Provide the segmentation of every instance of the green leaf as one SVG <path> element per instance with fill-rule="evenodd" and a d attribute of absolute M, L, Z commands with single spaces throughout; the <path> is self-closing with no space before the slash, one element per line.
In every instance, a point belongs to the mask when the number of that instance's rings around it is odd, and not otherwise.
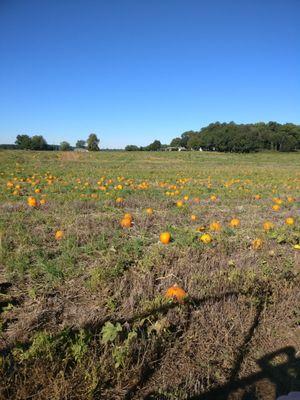
<path fill-rule="evenodd" d="M 101 331 L 102 336 L 101 343 L 106 344 L 109 342 L 113 342 L 117 337 L 119 332 L 123 331 L 122 330 L 122 327 L 120 323 L 118 323 L 115 325 L 108 321 L 109 322 L 106 322 Z"/>

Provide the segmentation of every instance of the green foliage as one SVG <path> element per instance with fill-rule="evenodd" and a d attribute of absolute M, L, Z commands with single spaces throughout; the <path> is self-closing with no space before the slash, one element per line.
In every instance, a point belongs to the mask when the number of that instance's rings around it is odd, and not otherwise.
<path fill-rule="evenodd" d="M 25 135 L 18 135 L 16 139 L 15 144 L 17 145 L 19 149 L 30 149 L 31 147 L 31 138 L 29 136 L 24 134 Z"/>
<path fill-rule="evenodd" d="M 160 149 L 162 146 L 160 141 L 158 140 L 156 140 L 148 146 L 147 145 L 146 150 L 151 151 L 156 151 L 160 150 Z"/>
<path fill-rule="evenodd" d="M 125 151 L 138 151 L 139 149 L 139 147 L 135 145 L 128 145 L 125 147 Z"/>
<path fill-rule="evenodd" d="M 245 153 L 254 152 L 262 149 L 280 151 L 293 151 L 300 148 L 300 126 L 289 123 L 282 125 L 272 121 L 266 124 L 264 123 L 244 124 L 226 123 L 215 122 L 203 128 L 198 132 L 192 131 L 184 132 L 180 138 L 174 138 L 171 142 L 171 146 L 175 147 L 182 146 L 191 149 L 197 150 L 201 147 L 209 151 L 214 150 L 222 152 L 238 152 Z"/>
<path fill-rule="evenodd" d="M 90 339 L 90 337 L 84 330 L 80 330 L 80 331 L 76 336 L 70 347 L 70 352 L 72 356 L 75 360 L 76 362 L 80 362 L 81 361 L 88 350 L 88 346 Z"/>
<path fill-rule="evenodd" d="M 60 143 L 60 151 L 70 151 L 72 149 L 70 144 L 68 142 L 64 141 Z"/>
<path fill-rule="evenodd" d="M 20 361 L 28 360 L 42 357 L 50 361 L 53 361 L 54 343 L 52 336 L 45 331 L 41 331 L 36 333 L 33 340 L 31 345 L 28 350 L 24 350 L 20 348 L 16 348 L 14 352 L 15 357 Z"/>
<path fill-rule="evenodd" d="M 91 133 L 88 138 L 87 141 L 87 147 L 89 151 L 98 151 L 100 150 L 99 145 L 100 141 L 95 133 Z"/>
<path fill-rule="evenodd" d="M 17 146 L 19 149 L 34 150 L 46 150 L 48 146 L 46 140 L 41 135 L 37 135 L 30 137 L 27 135 L 18 135 L 15 142 Z"/>
<path fill-rule="evenodd" d="M 85 148 L 86 141 L 84 140 L 78 140 L 76 143 L 76 148 Z"/>
<path fill-rule="evenodd" d="M 102 336 L 101 341 L 101 343 L 106 344 L 109 342 L 114 342 L 116 339 L 118 335 L 122 330 L 122 327 L 120 323 L 116 323 L 116 325 L 115 325 L 108 321 L 109 322 L 106 322 L 101 331 Z"/>
<path fill-rule="evenodd" d="M 171 141 L 170 146 L 173 147 L 180 147 L 181 145 L 181 139 L 182 138 L 178 137 L 176 138 L 175 138 Z"/>
<path fill-rule="evenodd" d="M 115 368 L 124 367 L 126 359 L 129 353 L 131 341 L 132 342 L 137 336 L 136 330 L 131 332 L 129 332 L 127 337 L 122 344 L 122 345 L 114 347 L 112 353 L 115 363 Z"/>

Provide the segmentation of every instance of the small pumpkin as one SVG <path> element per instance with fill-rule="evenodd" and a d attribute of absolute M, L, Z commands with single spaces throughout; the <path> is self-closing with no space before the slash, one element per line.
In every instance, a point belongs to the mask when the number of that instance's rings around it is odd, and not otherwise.
<path fill-rule="evenodd" d="M 210 230 L 213 231 L 220 231 L 221 229 L 221 224 L 219 222 L 215 221 L 213 221 L 210 225 Z"/>
<path fill-rule="evenodd" d="M 265 221 L 263 224 L 263 229 L 266 231 L 268 231 L 274 228 L 274 224 L 273 223 L 269 221 Z"/>
<path fill-rule="evenodd" d="M 273 211 L 277 211 L 276 212 L 280 210 L 280 205 L 278 204 L 274 204 L 272 207 Z"/>
<path fill-rule="evenodd" d="M 252 247 L 254 250 L 258 250 L 262 248 L 263 243 L 262 239 L 258 238 L 254 239 L 252 243 Z"/>
<path fill-rule="evenodd" d="M 64 232 L 61 230 L 57 230 L 55 233 L 55 239 L 59 241 L 60 240 L 64 237 Z"/>
<path fill-rule="evenodd" d="M 121 220 L 120 223 L 120 225 L 124 228 L 130 228 L 132 225 L 132 218 L 124 216 Z"/>
<path fill-rule="evenodd" d="M 35 197 L 30 196 L 29 198 L 28 196 L 27 203 L 30 207 L 37 207 L 37 201 Z"/>
<path fill-rule="evenodd" d="M 162 232 L 160 235 L 160 242 L 163 244 L 169 244 L 171 240 L 171 234 L 168 232 Z"/>
<path fill-rule="evenodd" d="M 204 233 L 206 234 L 201 235 L 199 239 L 202 243 L 207 244 L 211 243 L 212 241 L 212 236 L 208 233 Z"/>
<path fill-rule="evenodd" d="M 184 289 L 183 289 L 176 284 L 174 284 L 174 285 L 168 288 L 165 294 L 165 298 L 175 301 L 176 301 L 179 303 L 183 303 L 184 300 L 187 296 L 187 294 Z"/>
<path fill-rule="evenodd" d="M 231 219 L 231 220 L 229 224 L 232 228 L 236 228 L 240 226 L 240 220 L 238 218 L 235 218 Z"/>
<path fill-rule="evenodd" d="M 290 226 L 293 225 L 294 225 L 294 218 L 292 217 L 288 217 L 287 219 L 286 217 L 285 224 Z"/>

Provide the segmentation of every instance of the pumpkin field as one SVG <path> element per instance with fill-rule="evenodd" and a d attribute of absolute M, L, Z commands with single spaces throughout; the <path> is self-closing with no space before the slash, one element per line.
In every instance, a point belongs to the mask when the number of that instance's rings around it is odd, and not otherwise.
<path fill-rule="evenodd" d="M 226 399 L 275 399 L 280 395 L 300 389 L 300 206 L 300 153 L 229 154 L 213 152 L 67 152 L 1 151 L 0 159 L 0 399 L 163 399 L 167 400 Z"/>

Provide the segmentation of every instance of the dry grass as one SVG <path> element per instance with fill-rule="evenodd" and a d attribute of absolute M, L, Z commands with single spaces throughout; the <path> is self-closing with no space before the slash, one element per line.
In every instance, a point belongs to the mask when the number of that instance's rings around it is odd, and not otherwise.
<path fill-rule="evenodd" d="M 300 366 L 296 354 L 300 349 L 300 301 L 299 286 L 300 268 L 299 251 L 295 247 L 299 242 L 299 154 L 265 154 L 243 155 L 176 153 L 122 153 L 76 154 L 21 152 L 1 152 L 0 210 L 1 216 L 0 303 L 1 320 L 0 337 L 1 361 L 0 398 L 9 399 L 228 399 L 275 399 L 277 395 L 300 388 Z M 164 299 L 165 290 L 176 282 L 189 294 L 183 305 Z M 129 230 L 121 228 L 119 222 L 125 212 L 132 214 L 134 224 Z M 212 235 L 213 241 L 208 246 L 199 241 L 199 225 Z M 27 204 L 28 195 L 46 199 L 46 204 L 31 209 Z M 159 233 L 166 230 L 171 231 L 172 241 L 168 246 L 159 243 Z M 213 221 L 221 222 L 221 232 L 211 232 L 208 225 Z M 251 245 L 254 238 L 263 239 L 262 249 L 254 250 Z M 274 223 L 274 228 L 266 234 L 261 224 L 267 220 Z M 241 220 L 240 228 L 230 228 L 228 224 L 234 216 Z M 273 211 L 274 198 L 280 198 L 282 202 L 279 212 Z M 53 236 L 58 229 L 64 232 L 64 238 L 57 242 Z M 182 208 L 176 207 L 176 201 L 189 195 Z M 293 217 L 296 223 L 291 226 L 285 224 L 286 217 Z M 110 342 L 103 341 L 105 330 L 109 331 Z M 145 211 L 149 206 L 154 209 L 153 215 L 147 215 Z M 116 204 L 116 197 L 124 197 L 124 204 Z M 197 221 L 190 221 L 191 214 L 197 215 Z M 210 195 L 215 195 L 218 200 L 212 201 Z"/>

